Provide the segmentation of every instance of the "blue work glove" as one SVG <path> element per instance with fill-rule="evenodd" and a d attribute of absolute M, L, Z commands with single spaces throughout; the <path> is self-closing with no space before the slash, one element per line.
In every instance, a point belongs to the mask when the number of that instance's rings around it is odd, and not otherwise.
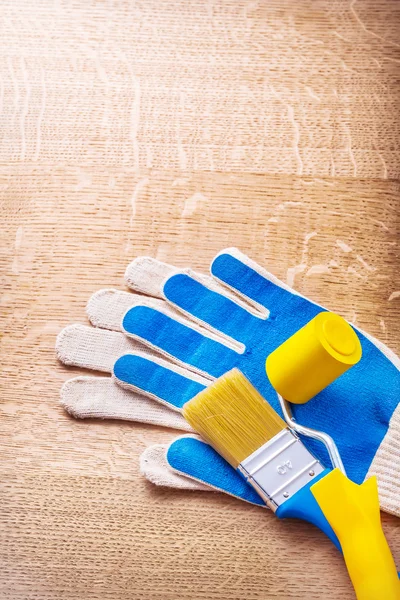
<path fill-rule="evenodd" d="M 176 356 L 159 355 L 145 339 L 125 337 L 121 331 L 121 322 L 124 314 L 130 307 L 154 308 L 174 321 L 179 321 L 233 350 L 241 348 L 237 343 L 218 332 L 211 333 L 209 324 L 199 328 L 191 314 L 186 314 L 187 320 L 173 308 L 163 297 L 162 289 L 165 279 L 177 273 L 177 269 L 151 258 L 139 257 L 127 268 L 125 281 L 134 294 L 110 289 L 98 291 L 90 300 L 87 307 L 88 317 L 94 326 L 70 325 L 61 332 L 57 341 L 57 352 L 61 362 L 111 374 L 115 360 L 128 353 L 136 357 L 136 370 L 145 364 L 146 368 L 163 367 L 159 372 L 161 379 L 157 382 L 150 375 L 147 385 L 142 382 L 145 378 L 138 376 L 137 387 L 132 382 L 135 376 L 132 370 L 130 384 L 113 377 L 77 377 L 66 382 L 61 391 L 61 403 L 75 417 L 113 418 L 154 424 L 189 431 L 189 427 L 179 413 L 183 402 L 179 392 L 181 383 L 186 381 L 185 389 L 194 393 L 213 379 L 208 373 L 201 374 L 192 365 L 178 366 Z M 141 459 L 141 470 L 149 480 L 159 485 L 190 490 L 220 490 L 247 501 L 259 504 L 260 500 L 232 469 L 203 442 L 186 436 L 165 445 L 161 444 L 147 448 Z M 368 474 L 378 474 L 382 509 L 400 515 L 399 452 L 400 411 L 396 410 L 392 418 L 389 429 L 374 458 Z M 274 291 L 277 285 L 292 294 L 297 294 L 236 250 L 222 253 L 262 275 L 261 280 Z M 199 281 L 224 297 L 230 293 L 213 279 L 187 270 L 190 280 Z M 232 299 L 246 309 L 265 317 L 268 312 L 261 306 L 240 300 L 238 294 L 233 294 Z M 372 340 L 398 369 L 399 361 L 388 348 L 376 341 Z M 382 423 L 386 431 L 387 423 L 386 416 Z M 381 411 L 375 416 L 379 421 Z M 276 316 L 272 310 L 272 319 Z"/>
<path fill-rule="evenodd" d="M 91 325 L 77 324 L 68 325 L 58 334 L 56 348 L 58 357 L 64 364 L 77 366 L 96 373 L 91 376 L 80 376 L 67 380 L 61 390 L 61 403 L 72 416 L 81 419 L 91 418 L 114 419 L 150 424 L 189 432 L 193 435 L 179 438 L 168 444 L 157 444 L 146 449 L 141 458 L 141 470 L 148 480 L 157 485 L 184 490 L 209 491 L 222 491 L 243 500 L 265 507 L 261 500 L 251 487 L 204 442 L 197 437 L 187 422 L 183 419 L 178 406 L 163 402 L 161 398 L 130 386 L 122 387 L 116 379 L 110 376 L 115 362 L 119 357 L 127 353 L 134 354 L 167 367 L 172 374 L 180 374 L 198 384 L 207 385 L 211 380 L 196 374 L 172 363 L 138 341 L 126 337 L 121 330 L 121 321 L 127 310 L 137 305 L 155 308 L 174 318 L 180 315 L 163 299 L 162 286 L 167 276 L 178 271 L 174 267 L 147 257 L 139 257 L 126 269 L 125 282 L 132 292 L 127 292 L 111 289 L 104 289 L 93 294 L 87 305 L 87 312 Z M 196 273 L 196 277 L 210 282 L 210 278 Z M 106 376 L 98 376 L 98 372 L 103 372 Z"/>
<path fill-rule="evenodd" d="M 218 254 L 211 266 L 211 275 L 231 292 L 229 297 L 212 283 L 186 273 L 175 273 L 165 281 L 163 290 L 167 303 L 183 315 L 179 318 L 147 306 L 136 306 L 128 311 L 123 318 L 123 330 L 130 337 L 144 344 L 193 374 L 211 380 L 237 366 L 280 413 L 277 397 L 265 374 L 265 358 L 279 345 L 323 309 L 290 289 L 237 250 L 230 249 Z M 390 512 L 400 514 L 398 487 L 400 467 L 400 419 L 398 405 L 400 394 L 399 359 L 381 343 L 357 330 L 363 349 L 363 359 L 307 404 L 293 407 L 295 417 L 299 423 L 327 432 L 335 439 L 350 479 L 360 484 L 368 474 L 378 474 L 382 507 Z M 155 361 L 135 354 L 128 354 L 119 358 L 114 365 L 114 376 L 124 386 L 130 387 L 178 408 L 204 388 L 204 384 Z M 198 447 L 194 453 L 192 441 L 183 439 L 170 446 L 166 456 L 172 468 L 202 481 L 207 481 L 202 475 L 214 452 L 207 447 L 207 458 Z M 307 439 L 306 443 L 327 466 L 329 462 L 325 447 Z M 220 464 L 214 455 L 215 464 Z"/>

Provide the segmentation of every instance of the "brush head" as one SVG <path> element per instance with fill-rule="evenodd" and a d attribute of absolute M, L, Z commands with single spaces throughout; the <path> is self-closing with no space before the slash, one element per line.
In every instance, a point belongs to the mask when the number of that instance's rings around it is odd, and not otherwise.
<path fill-rule="evenodd" d="M 207 388 L 198 394 L 183 406 L 183 415 L 192 427 L 219 453 L 236 469 L 241 462 L 280 432 L 288 426 L 285 422 L 259 393 L 239 370 L 235 368 L 224 375 Z"/>

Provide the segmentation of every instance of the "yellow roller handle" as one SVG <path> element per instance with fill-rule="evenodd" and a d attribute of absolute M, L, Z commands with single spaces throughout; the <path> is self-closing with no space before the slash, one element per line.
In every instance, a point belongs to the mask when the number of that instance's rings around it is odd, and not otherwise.
<path fill-rule="evenodd" d="M 400 583 L 392 555 L 381 526 L 377 482 L 374 476 L 360 485 L 352 483 L 340 470 L 336 469 L 317 482 L 310 488 L 322 511 L 338 538 L 341 545 L 348 572 L 356 593 L 357 600 L 400 600 Z"/>

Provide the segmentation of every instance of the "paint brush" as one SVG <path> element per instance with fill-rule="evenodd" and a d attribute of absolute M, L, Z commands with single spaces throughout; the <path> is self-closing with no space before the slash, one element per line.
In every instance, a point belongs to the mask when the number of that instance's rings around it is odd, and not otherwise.
<path fill-rule="evenodd" d="M 184 405 L 183 414 L 191 426 L 244 477 L 279 518 L 296 517 L 310 522 L 319 527 L 342 551 L 358 600 L 400 600 L 400 585 L 394 561 L 381 526 L 376 479 L 372 478 L 360 485 L 353 483 L 338 469 L 326 469 L 321 463 L 304 445 L 297 434 L 282 419 L 239 370 L 233 369 L 212 384 Z"/>

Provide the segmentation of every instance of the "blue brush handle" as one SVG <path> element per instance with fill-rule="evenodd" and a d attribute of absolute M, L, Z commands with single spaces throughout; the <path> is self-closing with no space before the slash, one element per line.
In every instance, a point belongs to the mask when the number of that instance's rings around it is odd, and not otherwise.
<path fill-rule="evenodd" d="M 306 485 L 293 496 L 284 502 L 277 510 L 275 514 L 279 519 L 288 518 L 297 518 L 312 523 L 325 533 L 337 548 L 341 551 L 341 547 L 336 535 L 325 517 L 310 489 L 317 481 L 332 471 L 326 468 L 323 472 Z"/>

